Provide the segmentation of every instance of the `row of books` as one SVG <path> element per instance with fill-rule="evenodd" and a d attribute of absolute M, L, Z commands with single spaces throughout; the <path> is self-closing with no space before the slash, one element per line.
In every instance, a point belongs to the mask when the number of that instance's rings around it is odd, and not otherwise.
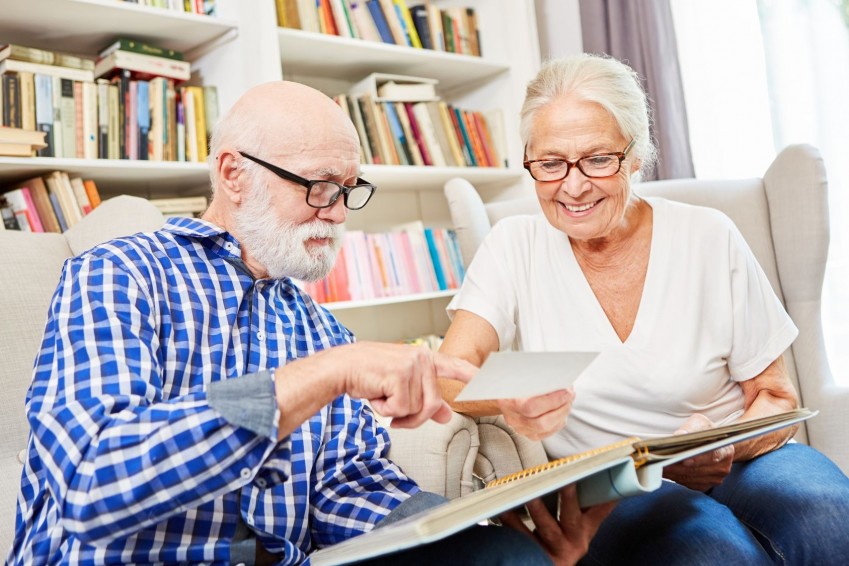
<path fill-rule="evenodd" d="M 215 15 L 215 0 L 122 0 L 125 2 L 166 9 L 178 12 L 191 13 L 203 15 Z"/>
<path fill-rule="evenodd" d="M 448 7 L 441 9 L 429 3 L 407 7 L 405 0 L 276 0 L 278 25 L 313 32 L 426 49 L 481 56 L 480 37 L 475 10 L 470 7 Z"/>
<path fill-rule="evenodd" d="M 464 276 L 464 270 L 456 235 L 452 229 L 424 228 L 419 221 L 403 229 L 382 233 L 368 233 L 356 230 L 346 232 L 335 266 L 329 275 L 321 281 L 303 283 L 304 289 L 320 303 L 371 299 L 432 292 L 459 288 Z"/>
<path fill-rule="evenodd" d="M 63 232 L 78 222 L 101 203 L 101 199 L 94 180 L 69 176 L 65 171 L 55 171 L 47 175 L 36 177 L 20 182 L 6 188 L 3 197 L 14 218 L 15 223 L 6 222 L 6 227 L 31 232 Z"/>
<path fill-rule="evenodd" d="M 135 80 L 129 72 L 123 72 L 113 80 L 82 81 L 28 72 L 2 74 L 3 125 L 30 130 L 46 131 L 45 146 L 36 155 L 46 157 L 125 159 L 206 162 L 208 147 L 208 130 L 217 118 L 217 90 L 211 86 L 176 86 L 174 80 L 158 77 L 149 80 Z"/>
<path fill-rule="evenodd" d="M 131 159 L 204 162 L 207 155 L 207 132 L 218 116 L 217 89 L 213 86 L 180 86 L 190 75 L 190 66 L 179 52 L 127 39 L 118 39 L 101 50 L 98 61 L 64 53 L 16 45 L 0 47 L 0 106 L 3 115 L 0 125 L 46 132 L 46 146 L 37 153 L 46 157 Z"/>
<path fill-rule="evenodd" d="M 507 167 L 506 158 L 503 118 L 500 110 L 494 109 L 486 112 L 461 109 L 440 100 L 416 102 L 386 101 L 378 102 L 368 94 L 355 97 L 344 94 L 333 97 L 354 123 L 360 138 L 362 163 L 370 164 L 445 166 L 468 167 Z"/>

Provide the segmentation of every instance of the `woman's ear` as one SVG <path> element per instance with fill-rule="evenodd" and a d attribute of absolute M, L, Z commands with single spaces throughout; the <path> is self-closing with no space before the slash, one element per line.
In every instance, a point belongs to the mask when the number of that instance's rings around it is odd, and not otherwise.
<path fill-rule="evenodd" d="M 632 175 L 636 173 L 640 169 L 641 165 L 641 161 L 642 160 L 636 159 L 632 162 L 631 169 L 631 173 Z"/>

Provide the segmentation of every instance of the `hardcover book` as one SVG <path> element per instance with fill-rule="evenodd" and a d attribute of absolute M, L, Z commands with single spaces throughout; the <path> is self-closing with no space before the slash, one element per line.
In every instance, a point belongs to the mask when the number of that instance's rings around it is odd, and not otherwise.
<path fill-rule="evenodd" d="M 357 561 L 401 550 L 441 539 L 570 484 L 577 483 L 578 497 L 582 508 L 655 490 L 660 487 L 664 467 L 706 452 L 793 425 L 816 415 L 815 411 L 799 409 L 794 411 L 691 433 L 646 440 L 632 438 L 524 470 L 489 483 L 486 488 L 450 501 L 405 519 L 316 552 L 309 557 L 313 566 L 329 566 Z"/>

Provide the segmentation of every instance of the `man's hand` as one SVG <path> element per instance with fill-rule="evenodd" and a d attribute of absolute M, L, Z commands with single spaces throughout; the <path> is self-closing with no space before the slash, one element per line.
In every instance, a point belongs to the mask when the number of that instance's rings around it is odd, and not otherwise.
<path fill-rule="evenodd" d="M 575 484 L 563 488 L 560 492 L 560 515 L 559 519 L 552 516 L 540 499 L 534 500 L 525 505 L 536 528 L 532 532 L 513 510 L 499 516 L 503 524 L 525 533 L 534 538 L 547 553 L 555 565 L 572 566 L 586 554 L 591 540 L 602 522 L 616 505 L 615 501 L 582 510 L 579 506 Z"/>
<path fill-rule="evenodd" d="M 735 452 L 733 445 L 729 445 L 713 451 L 705 453 L 664 468 L 664 477 L 694 490 L 705 491 L 721 483 L 730 471 Z M 715 426 L 708 418 L 700 414 L 693 414 L 674 434 L 680 434 L 709 429 Z"/>
<path fill-rule="evenodd" d="M 574 390 L 570 389 L 560 390 L 544 395 L 521 399 L 499 400 L 498 406 L 508 424 L 517 432 L 532 440 L 541 440 L 554 434 L 565 426 L 575 395 Z"/>
<path fill-rule="evenodd" d="M 300 359 L 278 369 L 275 374 L 277 400 L 281 411 L 279 437 L 283 438 L 321 408 L 339 395 L 346 393 L 352 397 L 368 400 L 376 411 L 387 417 L 392 417 L 392 427 L 415 428 L 430 419 L 444 423 L 451 419 L 451 408 L 442 398 L 437 382 L 437 377 L 467 382 L 479 369 L 468 362 L 420 347 L 397 344 L 361 342 L 328 349 L 309 357 Z"/>
<path fill-rule="evenodd" d="M 379 414 L 393 418 L 391 426 L 402 428 L 414 428 L 431 419 L 441 423 L 449 422 L 451 415 L 451 408 L 442 398 L 437 378 L 446 378 L 467 382 L 479 370 L 467 361 L 431 351 L 427 348 L 393 344 L 363 342 L 346 349 L 350 359 L 341 360 L 347 370 L 344 392 L 353 397 L 367 399 Z"/>

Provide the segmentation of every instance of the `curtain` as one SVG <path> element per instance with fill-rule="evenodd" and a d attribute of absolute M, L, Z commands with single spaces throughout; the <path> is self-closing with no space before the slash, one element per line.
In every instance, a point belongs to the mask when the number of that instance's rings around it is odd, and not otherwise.
<path fill-rule="evenodd" d="M 678 58 L 677 45 L 669 0 L 580 0 L 580 13 L 584 51 L 612 56 L 630 65 L 643 79 L 653 112 L 652 135 L 658 148 L 658 163 L 654 171 L 642 177 L 644 181 L 662 179 L 695 177 L 689 139 L 689 130 Z"/>

